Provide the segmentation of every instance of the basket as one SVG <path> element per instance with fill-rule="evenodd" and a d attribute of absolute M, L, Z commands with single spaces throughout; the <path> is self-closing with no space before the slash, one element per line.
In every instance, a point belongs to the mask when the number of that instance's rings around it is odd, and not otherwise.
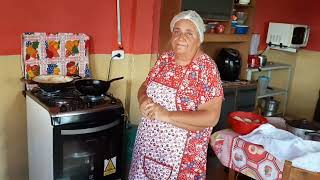
<path fill-rule="evenodd" d="M 251 112 L 237 111 L 236 112 L 232 112 L 228 114 L 228 121 L 232 128 L 235 132 L 240 134 L 243 135 L 247 134 L 251 132 L 262 124 L 268 123 L 268 120 L 262 116 Z M 240 120 L 236 120 L 239 119 L 237 117 L 241 118 L 242 119 L 249 119 L 255 121 L 253 122 L 245 122 Z M 236 117 L 237 119 L 235 119 Z"/>

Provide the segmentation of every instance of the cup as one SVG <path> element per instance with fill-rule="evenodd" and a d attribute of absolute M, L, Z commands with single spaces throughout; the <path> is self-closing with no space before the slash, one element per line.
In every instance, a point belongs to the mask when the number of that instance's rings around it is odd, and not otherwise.
<path fill-rule="evenodd" d="M 225 27 L 223 24 L 218 24 L 215 28 L 215 32 L 218 33 L 224 33 Z"/>
<path fill-rule="evenodd" d="M 265 76 L 259 76 L 258 81 L 258 89 L 257 87 L 258 91 L 258 94 L 261 95 L 266 93 L 269 82 L 269 77 Z"/>
<path fill-rule="evenodd" d="M 249 68 L 259 68 L 260 66 L 260 60 L 258 56 L 256 55 L 249 55 L 248 58 L 248 63 L 247 61 L 248 67 Z"/>
<path fill-rule="evenodd" d="M 239 4 L 246 5 L 250 3 L 250 0 L 239 0 Z"/>
<path fill-rule="evenodd" d="M 215 29 L 218 24 L 218 22 L 210 22 L 206 25 L 208 25 L 208 32 L 213 33 L 215 33 Z"/>

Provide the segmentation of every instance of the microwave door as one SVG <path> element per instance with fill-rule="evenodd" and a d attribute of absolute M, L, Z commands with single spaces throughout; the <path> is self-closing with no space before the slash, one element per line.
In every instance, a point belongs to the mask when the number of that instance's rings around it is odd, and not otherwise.
<path fill-rule="evenodd" d="M 305 33 L 305 28 L 301 27 L 295 27 L 293 31 L 292 37 L 292 41 L 291 44 L 295 45 L 300 44 L 304 43 L 303 42 L 304 35 Z"/>
<path fill-rule="evenodd" d="M 306 40 L 308 39 L 309 33 L 309 29 L 305 27 L 295 27 L 293 31 L 292 39 L 291 44 L 296 45 L 305 45 L 307 41 Z"/>

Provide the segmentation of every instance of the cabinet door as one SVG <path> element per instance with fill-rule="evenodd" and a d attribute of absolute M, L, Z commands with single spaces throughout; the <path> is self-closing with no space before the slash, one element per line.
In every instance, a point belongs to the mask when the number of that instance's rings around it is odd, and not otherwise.
<path fill-rule="evenodd" d="M 236 110 L 239 111 L 254 111 L 256 99 L 256 87 L 250 88 L 239 88 L 237 92 L 237 98 L 236 96 L 237 105 Z"/>
<path fill-rule="evenodd" d="M 224 97 L 225 99 L 222 104 L 220 116 L 218 124 L 213 128 L 213 132 L 223 129 L 228 128 L 227 116 L 229 112 L 235 111 L 235 101 L 236 89 L 234 88 L 225 88 L 224 91 Z"/>

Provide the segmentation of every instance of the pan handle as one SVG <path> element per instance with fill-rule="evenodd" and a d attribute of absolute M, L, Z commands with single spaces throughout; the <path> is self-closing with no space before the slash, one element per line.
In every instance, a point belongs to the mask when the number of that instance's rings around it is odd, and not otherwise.
<path fill-rule="evenodd" d="M 115 78 L 108 81 L 110 83 L 114 81 L 120 80 L 124 78 L 125 77 L 117 77 L 119 78 Z"/>
<path fill-rule="evenodd" d="M 320 132 L 316 131 L 312 132 L 305 132 L 305 135 L 315 136 L 319 136 L 320 138 Z"/>

